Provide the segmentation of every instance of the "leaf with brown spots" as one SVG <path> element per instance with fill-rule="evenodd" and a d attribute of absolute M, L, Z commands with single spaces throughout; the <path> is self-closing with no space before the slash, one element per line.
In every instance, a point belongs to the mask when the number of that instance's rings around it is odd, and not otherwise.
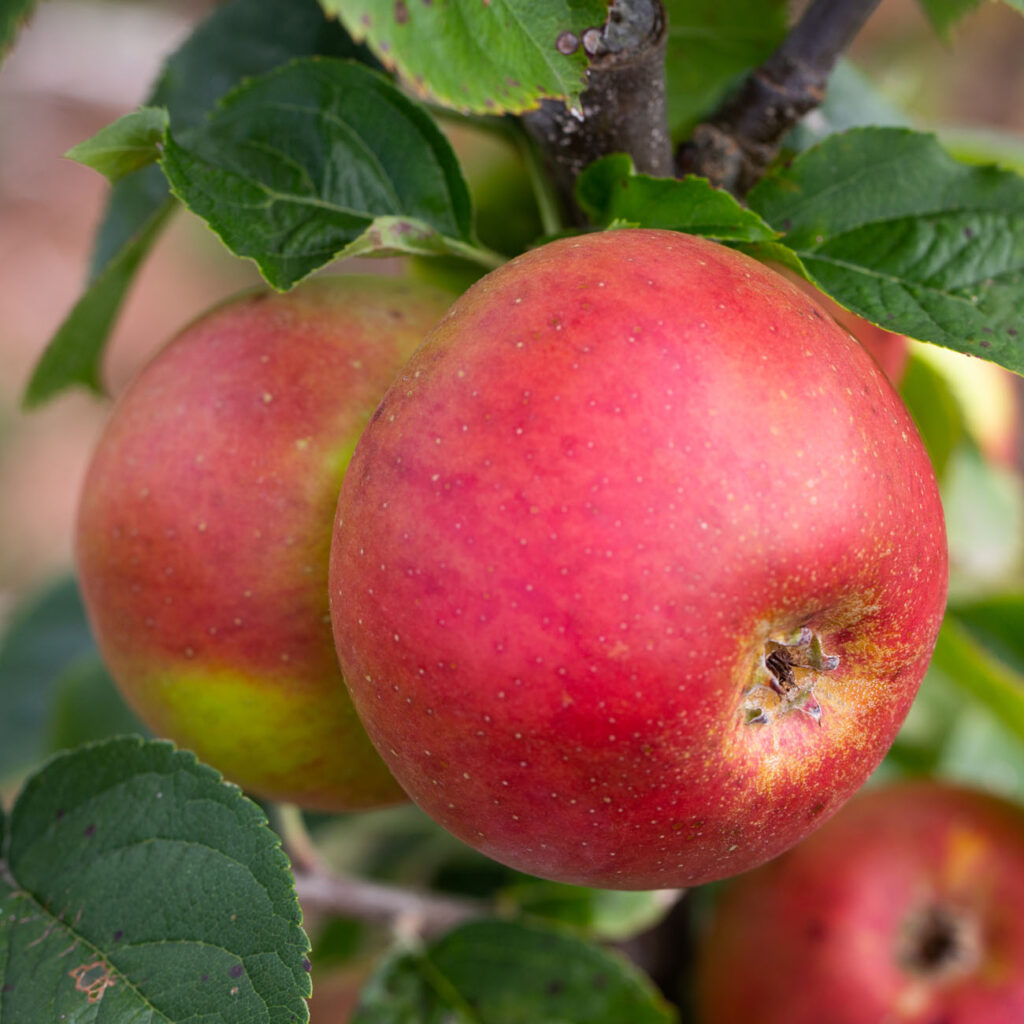
<path fill-rule="evenodd" d="M 122 737 L 60 756 L 27 782 L 12 811 L 0 862 L 0 1019 L 21 1024 L 51 1024 L 54 1020 L 165 1021 L 257 1020 L 272 1024 L 309 1021 L 305 1000 L 310 994 L 307 941 L 286 857 L 259 808 L 194 757 L 165 743 Z"/>
<path fill-rule="evenodd" d="M 378 58 L 412 84 L 426 98 L 461 111 L 485 114 L 517 113 L 536 107 L 543 98 L 559 98 L 576 109 L 585 83 L 586 57 L 581 46 L 568 53 L 557 41 L 568 33 L 578 39 L 587 28 L 603 26 L 607 13 L 606 0 L 399 0 L 320 0 L 326 12 L 339 18 L 355 39 L 365 40 Z"/>

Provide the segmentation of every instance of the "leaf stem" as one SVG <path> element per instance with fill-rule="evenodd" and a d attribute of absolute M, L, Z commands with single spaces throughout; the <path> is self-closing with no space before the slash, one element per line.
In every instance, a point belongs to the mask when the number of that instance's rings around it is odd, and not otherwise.
<path fill-rule="evenodd" d="M 837 61 L 881 0 L 813 0 L 776 51 L 746 79 L 740 88 L 711 119 L 695 127 L 691 139 L 681 144 L 676 153 L 676 174 L 697 174 L 741 197 L 760 179 L 777 154 L 785 136 L 805 114 L 821 104 L 825 95 L 828 78 Z"/>
<path fill-rule="evenodd" d="M 515 141 L 527 170 L 532 190 L 537 206 L 543 232 L 547 236 L 555 236 L 563 230 L 564 225 L 562 219 L 557 196 L 552 183 L 543 166 L 543 159 L 538 148 L 526 133 L 518 132 Z"/>
<path fill-rule="evenodd" d="M 507 256 L 478 244 L 465 243 L 457 239 L 446 237 L 444 241 L 446 251 L 453 255 L 466 259 L 490 270 L 495 269 L 507 261 Z"/>

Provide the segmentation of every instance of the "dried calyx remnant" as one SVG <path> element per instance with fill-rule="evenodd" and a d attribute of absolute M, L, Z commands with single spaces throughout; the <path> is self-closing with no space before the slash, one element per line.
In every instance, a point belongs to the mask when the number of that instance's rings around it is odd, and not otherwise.
<path fill-rule="evenodd" d="M 816 721 L 820 721 L 821 709 L 812 691 L 819 674 L 835 670 L 840 662 L 838 656 L 824 654 L 820 637 L 805 626 L 794 635 L 782 640 L 769 639 L 765 644 L 763 655 L 763 675 L 744 694 L 743 713 L 746 724 L 764 724 L 781 715 L 797 709 Z"/>
<path fill-rule="evenodd" d="M 901 964 L 906 970 L 934 977 L 946 977 L 967 972 L 976 966 L 981 954 L 981 939 L 975 924 L 969 917 L 942 906 L 934 905 L 921 908 L 907 919 L 901 938 L 898 956 Z"/>

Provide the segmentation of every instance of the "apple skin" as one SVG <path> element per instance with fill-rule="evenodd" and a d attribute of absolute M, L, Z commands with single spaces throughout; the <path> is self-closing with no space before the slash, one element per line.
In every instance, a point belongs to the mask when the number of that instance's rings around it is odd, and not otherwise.
<path fill-rule="evenodd" d="M 795 284 L 806 294 L 820 304 L 833 319 L 863 345 L 874 358 L 892 383 L 897 386 L 902 378 L 909 360 L 909 342 L 905 336 L 888 331 L 846 309 L 799 274 L 780 264 L 769 262 L 771 268 Z"/>
<path fill-rule="evenodd" d="M 886 751 L 920 684 L 942 616 L 948 571 L 943 517 L 932 469 L 905 407 L 867 353 L 797 289 L 762 265 L 721 245 L 673 232 L 638 228 L 551 242 L 491 272 L 457 300 L 389 389 L 357 448 L 341 491 L 329 576 L 335 639 L 354 701 L 372 739 L 412 799 L 459 838 L 499 861 L 538 876 L 613 889 L 679 887 L 735 874 L 777 855 L 822 822 L 861 785 Z M 816 635 L 823 670 L 795 669 L 796 685 L 781 696 L 770 689 L 769 644 L 794 642 L 802 628 L 810 634 L 789 651 L 807 661 Z"/>
<path fill-rule="evenodd" d="M 119 398 L 87 472 L 78 515 L 76 553 L 85 604 L 103 657 L 129 704 L 157 734 L 171 738 L 253 793 L 322 810 L 355 809 L 400 801 L 405 797 L 369 743 L 348 698 L 334 654 L 326 591 L 333 516 L 340 482 L 358 435 L 401 363 L 445 310 L 452 297 L 417 284 L 380 277 L 333 276 L 311 280 L 284 296 L 258 290 L 233 298 L 196 320 L 157 354 Z"/>
<path fill-rule="evenodd" d="M 753 1021 L 765 1024 L 1020 1024 L 1024 1011 L 1024 809 L 983 793 L 921 780 L 882 788 L 857 796 L 820 830 L 785 855 L 729 884 L 698 958 L 697 982 L 701 1024 Z"/>

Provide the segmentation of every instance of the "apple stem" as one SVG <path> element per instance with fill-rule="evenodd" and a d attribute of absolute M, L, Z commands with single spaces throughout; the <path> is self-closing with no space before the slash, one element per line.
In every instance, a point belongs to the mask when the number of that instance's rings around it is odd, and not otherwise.
<path fill-rule="evenodd" d="M 738 91 L 707 121 L 695 127 L 692 137 L 677 148 L 675 164 L 677 175 L 693 174 L 706 177 L 714 184 L 742 197 L 763 175 L 778 153 L 786 135 L 804 115 L 824 101 L 828 78 L 837 61 L 877 7 L 881 0 L 813 0 L 774 53 L 748 76 Z"/>

